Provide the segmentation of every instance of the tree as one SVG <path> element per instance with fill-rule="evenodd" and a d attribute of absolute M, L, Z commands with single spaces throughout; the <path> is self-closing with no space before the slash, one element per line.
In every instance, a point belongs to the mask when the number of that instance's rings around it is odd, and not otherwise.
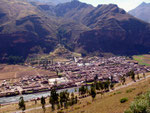
<path fill-rule="evenodd" d="M 145 73 L 143 73 L 143 77 L 146 78 Z"/>
<path fill-rule="evenodd" d="M 135 74 L 133 70 L 130 72 L 131 79 L 134 81 L 135 81 Z"/>
<path fill-rule="evenodd" d="M 139 74 L 137 74 L 137 78 L 139 81 L 140 77 Z"/>
<path fill-rule="evenodd" d="M 123 86 L 124 85 L 126 81 L 125 75 L 124 74 L 121 78 L 121 82 Z"/>
<path fill-rule="evenodd" d="M 20 97 L 19 102 L 18 106 L 19 104 L 19 109 L 22 109 L 22 113 L 26 108 L 25 104 L 24 100 L 24 99 L 25 98 L 21 97 Z"/>
<path fill-rule="evenodd" d="M 87 90 L 85 86 L 81 86 L 79 89 L 79 93 L 82 95 L 86 94 L 87 91 L 85 90 Z"/>
<path fill-rule="evenodd" d="M 100 80 L 99 82 L 99 86 L 102 91 L 104 90 L 104 85 Z"/>
<path fill-rule="evenodd" d="M 45 103 L 46 105 L 45 98 L 43 96 L 41 99 L 42 108 L 44 113 L 45 113 L 46 109 L 45 108 Z"/>
<path fill-rule="evenodd" d="M 78 102 L 78 98 L 79 97 L 75 96 L 75 104 L 79 103 Z"/>
<path fill-rule="evenodd" d="M 116 84 L 112 83 L 111 82 L 110 87 L 113 91 L 114 88 L 114 85 Z"/>
<path fill-rule="evenodd" d="M 35 100 L 35 104 L 37 104 L 37 100 L 35 98 L 34 102 Z"/>
<path fill-rule="evenodd" d="M 59 103 L 58 98 L 59 100 L 59 95 L 57 94 L 56 89 L 54 86 L 51 90 L 51 95 L 49 101 L 49 102 L 52 106 L 52 110 L 55 110 L 55 104 L 58 104 Z"/>
<path fill-rule="evenodd" d="M 60 104 L 62 108 L 64 106 L 66 109 L 68 107 L 69 95 L 70 95 L 68 91 L 66 90 L 67 91 L 60 92 Z"/>
<path fill-rule="evenodd" d="M 90 94 L 93 100 L 94 100 L 96 96 L 96 92 L 95 87 L 93 87 L 91 86 Z"/>
<path fill-rule="evenodd" d="M 104 83 L 104 87 L 105 91 L 109 90 L 110 81 L 108 80 L 104 82 L 102 83 Z"/>
<path fill-rule="evenodd" d="M 75 103 L 75 99 L 73 91 L 71 94 L 71 105 L 74 105 Z"/>
<path fill-rule="evenodd" d="M 99 82 L 97 82 L 95 83 L 96 89 L 96 90 L 100 90 L 100 86 Z"/>
<path fill-rule="evenodd" d="M 77 92 L 77 88 L 76 89 L 75 87 L 74 92 Z"/>

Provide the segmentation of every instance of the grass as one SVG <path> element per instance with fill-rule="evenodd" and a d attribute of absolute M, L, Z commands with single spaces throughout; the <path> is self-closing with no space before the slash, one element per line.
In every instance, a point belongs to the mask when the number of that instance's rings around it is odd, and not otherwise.
<path fill-rule="evenodd" d="M 126 93 L 129 93 L 136 89 L 137 88 L 131 88 L 127 90 L 126 89 Z"/>
<path fill-rule="evenodd" d="M 148 55 L 141 55 L 133 56 L 133 59 L 137 61 L 140 65 L 143 65 L 150 66 L 150 55 L 146 54 Z"/>

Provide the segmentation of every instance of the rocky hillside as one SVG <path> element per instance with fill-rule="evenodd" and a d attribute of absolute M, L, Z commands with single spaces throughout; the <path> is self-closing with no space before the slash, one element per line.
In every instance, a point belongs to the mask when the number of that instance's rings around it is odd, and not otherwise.
<path fill-rule="evenodd" d="M 150 3 L 147 3 L 143 2 L 143 3 L 139 5 L 139 6 L 134 9 L 130 11 L 129 10 L 129 14 L 130 14 L 146 22 L 149 22 L 150 24 Z"/>
<path fill-rule="evenodd" d="M 113 4 L 107 5 L 99 5 L 98 7 L 94 7 L 88 4 L 82 3 L 76 0 L 63 4 L 59 4 L 55 6 L 41 3 L 30 3 L 25 1 L 15 0 L 1 0 L 0 3 L 0 62 L 7 62 L 11 59 L 20 59 L 20 57 L 24 59 L 30 54 L 39 53 L 48 53 L 55 50 L 54 49 L 59 43 L 71 51 L 79 52 L 86 55 L 91 54 L 112 53 L 118 55 L 129 55 L 143 53 L 148 53 L 150 49 L 150 38 L 149 40 L 150 32 L 150 26 L 149 24 L 139 20 L 125 12 L 123 9 L 118 8 L 118 6 Z"/>

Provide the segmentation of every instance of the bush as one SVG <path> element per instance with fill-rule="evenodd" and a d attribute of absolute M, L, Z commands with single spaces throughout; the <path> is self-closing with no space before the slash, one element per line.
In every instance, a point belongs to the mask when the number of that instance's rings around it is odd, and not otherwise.
<path fill-rule="evenodd" d="M 125 113 L 134 113 L 129 109 L 124 112 Z"/>
<path fill-rule="evenodd" d="M 120 103 L 124 103 L 129 100 L 127 99 L 129 98 L 122 98 L 121 100 L 120 98 Z"/>
<path fill-rule="evenodd" d="M 139 96 L 138 95 L 135 99 L 131 104 L 128 110 L 127 110 L 123 113 L 150 113 L 150 100 L 149 102 L 150 98 L 150 91 L 148 91 L 148 92 L 144 94 L 140 93 Z"/>
<path fill-rule="evenodd" d="M 119 91 L 114 93 L 112 94 L 114 95 L 123 93 Z"/>
<path fill-rule="evenodd" d="M 136 89 L 137 88 L 131 88 L 127 90 L 126 89 L 126 93 L 129 93 Z"/>

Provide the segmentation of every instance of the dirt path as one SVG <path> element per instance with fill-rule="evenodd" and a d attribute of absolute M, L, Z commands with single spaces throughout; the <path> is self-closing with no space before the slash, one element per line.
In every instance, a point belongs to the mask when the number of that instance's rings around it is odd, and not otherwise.
<path fill-rule="evenodd" d="M 25 112 L 29 112 L 33 110 L 38 110 L 43 108 L 41 106 L 39 107 L 32 108 L 25 110 Z M 21 110 L 17 110 L 19 111 L 11 112 L 12 113 L 22 113 L 22 111 Z M 51 105 L 47 105 L 45 106 L 46 108 L 51 107 Z"/>

